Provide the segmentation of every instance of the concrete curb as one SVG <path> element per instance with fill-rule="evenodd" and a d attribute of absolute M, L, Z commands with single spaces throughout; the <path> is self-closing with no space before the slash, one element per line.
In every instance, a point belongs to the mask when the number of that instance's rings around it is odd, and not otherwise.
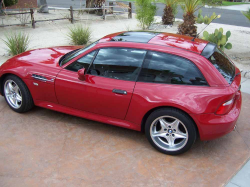
<path fill-rule="evenodd" d="M 245 78 L 250 79 L 250 71 L 248 70 L 241 70 L 241 76 Z"/>

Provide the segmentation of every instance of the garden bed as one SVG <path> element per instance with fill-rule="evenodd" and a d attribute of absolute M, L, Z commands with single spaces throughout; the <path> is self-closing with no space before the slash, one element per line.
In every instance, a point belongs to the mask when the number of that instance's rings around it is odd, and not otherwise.
<path fill-rule="evenodd" d="M 5 9 L 12 9 L 27 8 L 37 8 L 37 0 L 18 0 L 18 3 L 14 5 L 8 7 Z"/>

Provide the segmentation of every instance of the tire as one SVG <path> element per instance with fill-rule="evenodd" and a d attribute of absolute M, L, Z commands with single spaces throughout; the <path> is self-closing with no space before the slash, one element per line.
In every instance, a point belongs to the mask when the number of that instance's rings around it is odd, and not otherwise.
<path fill-rule="evenodd" d="M 4 79 L 3 84 L 3 93 L 6 101 L 10 108 L 14 111 L 19 113 L 23 113 L 29 111 L 34 105 L 32 97 L 25 83 L 18 77 L 14 75 L 9 75 Z"/>
<path fill-rule="evenodd" d="M 192 119 L 188 115 L 181 111 L 177 109 L 171 108 L 166 108 L 162 109 L 159 109 L 151 113 L 147 119 L 145 125 L 145 133 L 148 140 L 153 147 L 159 151 L 165 154 L 172 155 L 176 155 L 181 154 L 187 151 L 191 148 L 195 141 L 197 136 L 196 128 L 194 123 Z"/>

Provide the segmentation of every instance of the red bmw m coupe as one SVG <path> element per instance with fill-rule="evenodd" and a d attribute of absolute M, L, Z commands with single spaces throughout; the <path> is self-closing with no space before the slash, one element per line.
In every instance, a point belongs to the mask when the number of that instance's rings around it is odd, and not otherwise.
<path fill-rule="evenodd" d="M 27 51 L 8 60 L 0 68 L 0 92 L 12 110 L 21 113 L 29 111 L 34 105 L 61 112 L 109 124 L 144 132 L 153 147 L 166 154 L 176 155 L 189 150 L 198 137 L 202 140 L 211 140 L 222 136 L 230 132 L 234 129 L 241 110 L 240 71 L 222 51 L 214 44 L 200 39 L 168 33 L 144 32 L 121 32 L 106 36 L 84 48 L 77 46 L 55 47 Z"/>

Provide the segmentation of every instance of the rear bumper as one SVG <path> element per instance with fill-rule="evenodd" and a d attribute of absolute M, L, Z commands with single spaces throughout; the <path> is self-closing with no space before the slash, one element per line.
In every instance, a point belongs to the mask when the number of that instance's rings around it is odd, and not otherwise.
<path fill-rule="evenodd" d="M 237 100 L 236 100 L 234 105 L 230 112 L 228 114 L 224 115 L 217 115 L 213 113 L 207 114 L 199 114 L 201 115 L 191 114 L 191 115 L 197 124 L 201 140 L 210 140 L 218 138 L 227 134 L 234 130 L 237 121 L 240 114 L 242 101 L 242 97 L 241 94 Z"/>

